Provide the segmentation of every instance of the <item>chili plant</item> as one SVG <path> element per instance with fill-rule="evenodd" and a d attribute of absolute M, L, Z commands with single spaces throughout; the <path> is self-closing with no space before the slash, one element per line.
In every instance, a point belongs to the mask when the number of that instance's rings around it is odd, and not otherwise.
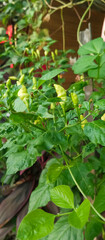
<path fill-rule="evenodd" d="M 73 84 L 66 90 L 58 83 L 59 76 L 64 70 L 60 64 L 55 69 L 51 66 L 40 72 L 42 74 L 35 76 L 36 72 L 32 69 L 27 75 L 27 71 L 16 77 L 10 76 L 6 83 L 0 85 L 1 89 L 1 101 L 2 109 L 1 118 L 5 119 L 0 128 L 1 139 L 6 138 L 6 143 L 1 142 L 1 151 L 3 151 L 7 166 L 6 176 L 11 176 L 34 165 L 38 158 L 45 151 L 50 155 L 49 160 L 45 163 L 39 179 L 38 185 L 32 193 L 29 202 L 28 214 L 23 219 L 18 229 L 17 236 L 17 240 L 36 240 L 40 239 L 47 240 L 52 240 L 56 238 L 61 240 L 66 239 L 82 239 L 91 240 L 97 236 L 104 240 L 104 227 L 105 219 L 103 215 L 105 208 L 105 188 L 104 183 L 105 179 L 104 175 L 105 169 L 104 159 L 105 147 L 105 86 L 104 82 L 105 76 L 104 68 L 105 64 L 105 44 L 100 37 L 87 43 L 78 50 L 80 57 L 73 66 L 73 71 L 80 76 L 80 81 Z M 59 208 L 59 214 L 54 214 L 48 213 L 44 207 L 51 201 Z M 90 85 L 90 77 L 92 80 L 93 90 L 88 101 L 85 98 L 85 86 Z M 48 67 L 51 62 L 47 62 Z"/>

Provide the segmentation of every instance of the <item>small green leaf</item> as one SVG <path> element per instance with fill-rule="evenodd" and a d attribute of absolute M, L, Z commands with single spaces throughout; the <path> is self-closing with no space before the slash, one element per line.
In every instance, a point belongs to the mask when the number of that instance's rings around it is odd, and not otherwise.
<path fill-rule="evenodd" d="M 105 122 L 101 120 L 96 120 L 96 121 L 88 123 L 85 125 L 84 130 L 85 135 L 90 139 L 90 141 L 94 143 L 95 144 L 100 144 L 104 146 L 105 146 Z"/>
<path fill-rule="evenodd" d="M 53 202 L 58 206 L 64 208 L 74 208 L 74 197 L 72 192 L 69 186 L 64 185 L 60 185 L 54 188 L 50 191 L 51 193 L 51 198 L 52 202 Z"/>
<path fill-rule="evenodd" d="M 38 208 L 46 205 L 50 200 L 50 195 L 49 186 L 45 184 L 43 185 L 41 185 L 36 188 L 32 193 L 30 197 L 29 206 L 29 212 L 30 212 Z"/>
<path fill-rule="evenodd" d="M 56 76 L 62 72 L 64 72 L 64 69 L 55 69 L 51 71 L 50 71 L 46 74 L 45 74 L 39 79 L 42 80 L 48 80 L 52 79 Z"/>
<path fill-rule="evenodd" d="M 26 106 L 23 101 L 19 98 L 17 98 L 14 102 L 13 107 L 16 112 L 23 112 L 27 109 Z"/>
<path fill-rule="evenodd" d="M 40 105 L 39 106 L 37 113 L 43 118 L 53 118 L 53 115 L 48 113 L 48 109 L 47 108 Z"/>
<path fill-rule="evenodd" d="M 48 213 L 40 209 L 38 209 L 31 212 L 25 216 L 20 224 L 17 235 L 17 239 L 20 240 L 38 240 L 46 236 L 53 230 L 54 224 L 55 215 L 51 214 Z"/>
<path fill-rule="evenodd" d="M 85 199 L 79 207 L 74 211 L 70 213 L 69 217 L 69 221 L 70 225 L 76 228 L 83 228 L 83 227 L 86 223 L 88 220 L 89 215 L 90 211 L 90 203 L 88 199 Z"/>
<path fill-rule="evenodd" d="M 99 100 L 96 102 L 95 102 L 94 106 L 102 111 L 105 110 L 105 99 L 101 99 Z"/>
<path fill-rule="evenodd" d="M 64 168 L 64 166 L 59 164 L 60 163 L 55 163 L 51 165 L 48 170 L 47 177 L 49 182 L 55 182 L 56 181 L 58 177 L 61 173 Z"/>

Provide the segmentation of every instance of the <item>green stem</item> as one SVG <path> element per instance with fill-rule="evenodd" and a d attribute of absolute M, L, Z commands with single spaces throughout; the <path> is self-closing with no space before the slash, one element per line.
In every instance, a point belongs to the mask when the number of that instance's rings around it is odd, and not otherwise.
<path fill-rule="evenodd" d="M 75 184 L 82 195 L 85 199 L 88 199 L 80 187 L 75 178 L 68 164 L 68 160 L 63 151 L 61 145 L 60 148 L 64 158 L 66 164 L 69 172 Z M 98 216 L 99 216 L 100 219 L 105 222 L 105 218 L 97 211 L 91 203 L 90 201 L 90 205 L 93 210 L 96 214 Z"/>
<path fill-rule="evenodd" d="M 60 214 L 59 213 L 55 216 L 57 217 L 66 216 L 64 215 L 68 215 L 72 212 L 69 212 Z"/>
<path fill-rule="evenodd" d="M 68 169 L 73 180 L 78 189 L 85 199 L 87 199 L 86 195 L 84 193 L 78 184 L 74 176 L 71 171 L 70 167 L 69 167 L 67 162 L 66 162 Z M 101 219 L 103 219 L 101 220 L 105 222 L 105 218 L 101 215 L 99 213 L 94 207 L 91 203 L 90 201 L 90 205 L 91 207 L 94 211 L 99 217 Z"/>
<path fill-rule="evenodd" d="M 61 9 L 61 16 L 62 26 L 62 30 L 63 44 L 63 51 L 65 51 L 65 33 L 64 22 L 63 13 L 63 9 Z"/>
<path fill-rule="evenodd" d="M 77 40 L 80 46 L 82 46 L 82 43 L 80 42 L 79 35 L 81 26 L 84 19 L 87 13 L 91 7 L 94 1 L 95 0 L 91 0 L 91 2 L 86 10 L 83 15 L 79 23 L 77 31 Z"/>

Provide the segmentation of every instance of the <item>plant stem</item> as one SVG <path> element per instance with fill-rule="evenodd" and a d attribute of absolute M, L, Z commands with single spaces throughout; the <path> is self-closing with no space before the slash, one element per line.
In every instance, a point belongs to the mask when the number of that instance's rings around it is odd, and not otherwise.
<path fill-rule="evenodd" d="M 66 164 L 69 172 L 75 184 L 82 195 L 85 199 L 88 199 L 80 187 L 75 178 L 68 164 L 68 160 L 63 151 L 61 146 L 60 144 L 60 148 L 64 158 Z M 97 211 L 91 203 L 90 201 L 90 205 L 93 210 L 96 214 L 98 216 L 99 216 L 100 219 L 105 222 L 105 218 Z"/>
<path fill-rule="evenodd" d="M 63 13 L 63 9 L 61 9 L 61 16 L 62 26 L 62 30 L 63 44 L 63 51 L 65 51 L 65 33 L 64 22 Z"/>
<path fill-rule="evenodd" d="M 68 169 L 73 180 L 78 189 L 85 199 L 87 199 L 86 195 L 84 193 L 78 184 L 74 176 L 71 171 L 70 167 L 69 167 L 67 162 L 66 162 Z M 105 218 L 101 215 L 99 213 L 94 207 L 91 203 L 90 201 L 90 205 L 91 207 L 94 211 L 99 217 L 100 218 L 105 222 Z"/>
<path fill-rule="evenodd" d="M 57 217 L 66 216 L 64 215 L 68 215 L 72 212 L 69 212 L 60 214 L 59 213 L 55 216 Z"/>
<path fill-rule="evenodd" d="M 80 46 L 82 46 L 82 43 L 80 42 L 79 35 L 81 26 L 84 19 L 87 13 L 91 7 L 94 1 L 95 0 L 91 0 L 91 2 L 89 6 L 88 6 L 81 19 L 78 26 L 77 33 L 77 40 Z"/>

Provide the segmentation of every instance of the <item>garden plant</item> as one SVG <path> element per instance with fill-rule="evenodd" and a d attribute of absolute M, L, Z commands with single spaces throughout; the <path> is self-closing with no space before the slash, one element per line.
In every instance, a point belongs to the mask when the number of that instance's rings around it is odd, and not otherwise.
<path fill-rule="evenodd" d="M 4 1 L 8 4 L 2 5 L 2 14 L 3 24 L 7 26 L 0 29 L 4 37 L 0 38 L 1 42 L 0 44 L 2 52 L 0 55 L 2 62 L 0 70 L 0 117 L 1 121 L 0 128 L 0 171 L 2 186 L 2 196 L 0 210 L 0 218 L 1 238 L 2 236 L 2 231 L 12 226 L 14 232 L 16 229 L 16 240 L 84 240 L 105 239 L 105 231 L 104 227 L 105 221 L 105 133 L 105 43 L 102 38 L 92 40 L 79 48 L 78 52 L 79 58 L 72 67 L 73 72 L 78 75 L 80 80 L 72 84 L 65 90 L 62 84 L 64 81 L 64 74 L 70 66 L 67 56 L 75 52 L 72 50 L 51 51 L 51 45 L 56 42 L 48 37 L 47 31 L 40 28 L 42 20 L 47 11 L 43 0 L 39 6 L 39 1 L 23 1 L 16 0 L 14 6 L 13 1 Z M 87 101 L 86 99 L 85 88 L 92 83 L 92 91 Z M 12 12 L 8 18 L 4 16 L 3 11 Z M 37 21 L 33 23 L 33 17 L 35 17 L 35 9 L 37 13 L 36 16 Z M 3 186 L 7 196 L 3 198 Z M 43 15 L 41 12 L 43 7 Z M 29 11 L 27 15 L 25 11 Z"/>

